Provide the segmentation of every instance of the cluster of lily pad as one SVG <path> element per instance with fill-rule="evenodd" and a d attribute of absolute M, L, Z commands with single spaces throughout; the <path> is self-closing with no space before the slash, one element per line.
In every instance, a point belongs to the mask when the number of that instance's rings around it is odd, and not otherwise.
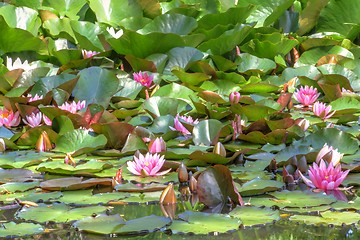
<path fill-rule="evenodd" d="M 75 0 L 59 1 L 19 0 L 0 4 L 0 101 L 1 105 L 0 116 L 0 201 L 5 204 L 0 210 L 19 209 L 13 216 L 19 221 L 34 221 L 17 223 L 8 218 L 0 229 L 0 237 L 9 237 L 15 229 L 31 229 L 30 234 L 45 232 L 44 224 L 50 221 L 69 222 L 69 226 L 86 232 L 104 234 L 131 234 L 157 231 L 208 233 L 236 230 L 241 226 L 256 226 L 284 219 L 296 222 L 358 225 L 359 212 L 342 212 L 348 209 L 360 210 L 358 194 L 359 176 L 360 56 L 356 15 L 358 0 L 330 0 L 327 6 L 317 1 L 221 1 L 200 1 L 196 5 L 191 1 L 135 1 L 131 4 L 122 0 Z M 145 202 L 157 204 L 144 215 L 131 217 L 123 212 L 132 205 L 116 210 L 117 206 L 135 203 L 140 205 Z M 346 3 L 349 12 L 336 19 L 332 17 Z M 309 212 L 317 212 L 317 216 L 308 217 Z M 312 14 L 315 8 L 319 14 Z"/>

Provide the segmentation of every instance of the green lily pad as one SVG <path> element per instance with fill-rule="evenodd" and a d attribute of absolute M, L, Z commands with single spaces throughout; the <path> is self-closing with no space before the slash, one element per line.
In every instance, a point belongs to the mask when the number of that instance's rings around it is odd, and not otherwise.
<path fill-rule="evenodd" d="M 118 214 L 109 216 L 105 215 L 99 215 L 95 217 L 88 217 L 81 220 L 77 221 L 72 225 L 82 231 L 93 233 L 102 234 L 119 234 L 124 235 L 126 234 L 147 233 L 155 231 L 169 224 L 171 220 L 165 217 L 161 217 L 153 215 L 141 218 L 130 220 L 125 222 Z"/>
<path fill-rule="evenodd" d="M 182 233 L 207 234 L 213 232 L 217 232 L 222 233 L 238 229 L 241 223 L 240 219 L 232 218 L 228 215 L 222 214 L 213 214 L 207 213 L 186 211 L 178 215 L 181 220 L 174 220 L 170 227 L 171 231 L 175 234 Z"/>
<path fill-rule="evenodd" d="M 80 129 L 77 129 L 72 131 L 66 132 L 65 134 L 58 137 L 54 151 L 57 151 L 65 153 L 74 153 L 71 155 L 78 155 L 89 152 L 93 151 L 99 148 L 104 147 L 107 142 L 107 140 L 105 136 L 101 134 L 96 136 L 88 131 Z"/>
<path fill-rule="evenodd" d="M 42 172 L 53 173 L 67 175 L 84 175 L 88 176 L 92 174 L 93 173 L 100 172 L 105 169 L 111 168 L 113 166 L 112 165 L 105 162 L 103 162 L 95 160 L 91 160 L 81 164 L 77 165 L 74 167 L 71 165 L 66 164 L 62 161 L 57 161 L 45 162 L 41 164 L 37 167 L 37 171 Z"/>
<path fill-rule="evenodd" d="M 63 196 L 59 200 L 67 204 L 86 205 L 97 204 L 106 204 L 110 201 L 116 201 L 121 200 L 130 196 L 130 194 L 128 193 L 116 192 L 104 193 L 92 194 L 92 190 L 91 189 L 87 190 L 67 191 L 63 192 Z"/>
<path fill-rule="evenodd" d="M 274 222 L 280 220 L 280 214 L 278 210 L 273 210 L 269 208 L 246 207 L 240 207 L 238 206 L 228 214 L 231 216 L 237 218 L 239 218 L 244 226 L 249 226 L 260 225 Z"/>
<path fill-rule="evenodd" d="M 300 191 L 289 191 L 283 190 L 285 191 L 271 193 L 272 197 L 252 198 L 250 202 L 255 206 L 264 206 L 268 207 L 277 206 L 280 208 L 291 207 L 295 208 L 308 207 L 312 207 L 322 205 L 328 205 L 337 201 L 335 197 L 331 195 L 327 195 L 321 192 L 320 193 L 316 193 L 308 191 L 304 192 Z M 248 200 L 244 199 L 245 203 Z"/>
<path fill-rule="evenodd" d="M 290 216 L 289 220 L 299 222 L 303 222 L 307 224 L 329 224 L 337 226 L 341 226 L 344 224 L 348 225 L 353 224 L 357 224 L 360 220 L 360 214 L 358 213 L 346 211 L 346 212 L 329 211 L 325 211 L 325 212 L 320 213 L 320 216 L 298 215 Z"/>
<path fill-rule="evenodd" d="M 101 213 L 106 212 L 107 208 L 103 206 L 92 206 L 77 208 L 72 208 L 62 203 L 60 204 L 54 204 L 50 205 L 42 204 L 36 207 L 22 208 L 23 209 L 19 212 L 15 215 L 19 218 L 39 222 L 46 222 L 50 221 L 61 222 L 67 222 L 77 220 L 90 216 L 95 213 Z"/>
<path fill-rule="evenodd" d="M 7 183 L 0 185 L 0 193 L 6 193 L 23 192 L 37 187 L 40 185 L 38 181 L 33 181 L 35 182 L 19 182 Z"/>
<path fill-rule="evenodd" d="M 54 154 L 41 152 L 36 152 L 32 150 L 28 150 L 30 151 L 18 151 L 6 152 L 0 155 L 0 167 L 3 168 L 22 168 L 34 165 L 37 165 L 48 159 L 49 157 L 53 155 Z"/>
<path fill-rule="evenodd" d="M 217 120 L 213 119 L 207 119 L 209 120 L 204 120 L 195 125 L 193 129 L 193 140 L 195 144 L 195 145 L 199 145 L 203 144 L 207 146 L 208 146 L 213 143 L 214 139 L 217 137 L 223 126 L 223 125 L 224 124 Z"/>
<path fill-rule="evenodd" d="M 276 191 L 280 189 L 284 186 L 284 183 L 278 181 L 270 180 L 265 180 L 258 178 L 256 178 L 252 180 L 243 184 L 240 188 L 238 188 L 239 193 L 243 196 L 257 195 L 262 194 L 267 192 Z"/>
<path fill-rule="evenodd" d="M 12 238 L 29 235 L 38 234 L 44 232 L 44 228 L 39 224 L 29 223 L 22 223 L 8 222 L 6 223 L 2 223 L 0 227 L 0 237 L 8 238 Z"/>
<path fill-rule="evenodd" d="M 49 202 L 49 201 L 57 199 L 62 196 L 62 192 L 39 192 L 34 190 L 30 190 L 25 192 L 8 194 L 1 194 L 0 197 L 0 202 L 9 203 L 11 203 L 15 201 L 15 199 L 18 199 L 22 201 L 26 201 L 37 202 L 41 200 L 43 202 Z"/>

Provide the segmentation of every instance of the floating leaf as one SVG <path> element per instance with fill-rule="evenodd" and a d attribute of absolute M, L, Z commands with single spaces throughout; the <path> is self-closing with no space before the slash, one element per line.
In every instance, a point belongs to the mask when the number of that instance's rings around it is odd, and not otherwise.
<path fill-rule="evenodd" d="M 351 212 L 340 212 L 327 211 L 320 213 L 320 216 L 297 215 L 291 216 L 289 219 L 293 221 L 299 222 L 303 222 L 307 224 L 329 224 L 337 226 L 341 226 L 344 224 L 351 225 L 349 224 L 354 224 L 358 223 L 359 220 L 360 222 L 360 215 L 359 213 Z"/>
<path fill-rule="evenodd" d="M 37 234 L 44 232 L 44 228 L 41 225 L 32 223 L 22 223 L 8 222 L 6 223 L 2 223 L 0 227 L 0 237 L 9 238 L 21 237 L 22 236 Z"/>
<path fill-rule="evenodd" d="M 270 180 L 264 180 L 257 178 L 243 184 L 240 188 L 238 188 L 239 193 L 243 196 L 257 195 L 269 192 L 276 191 L 280 189 L 284 186 L 284 183 L 278 181 Z"/>
<path fill-rule="evenodd" d="M 239 218 L 244 226 L 249 226 L 260 225 L 274 222 L 280 220 L 280 214 L 278 210 L 273 210 L 269 208 L 246 207 L 240 207 L 238 206 L 229 213 L 230 216 L 237 218 Z"/>
<path fill-rule="evenodd" d="M 230 215 L 218 214 L 214 214 L 198 212 L 194 212 L 187 211 L 178 215 L 181 220 L 174 220 L 171 225 L 170 228 L 173 234 L 183 233 L 206 234 L 214 232 L 224 233 L 233 230 L 237 230 L 240 225 L 241 221 L 235 218 L 230 218 Z"/>

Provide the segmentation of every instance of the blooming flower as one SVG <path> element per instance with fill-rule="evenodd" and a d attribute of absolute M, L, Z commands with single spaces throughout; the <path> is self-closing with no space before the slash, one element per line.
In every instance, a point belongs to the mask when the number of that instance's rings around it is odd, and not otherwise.
<path fill-rule="evenodd" d="M 148 149 L 151 154 L 152 152 L 152 154 L 161 152 L 166 151 L 166 144 L 162 137 L 158 138 L 158 137 L 155 139 L 150 141 L 149 146 L 148 144 Z"/>
<path fill-rule="evenodd" d="M 320 165 L 314 162 L 313 164 L 314 165 L 309 167 L 309 171 L 308 172 L 310 179 L 310 180 L 305 177 L 300 173 L 301 176 L 306 185 L 307 185 L 312 188 L 316 188 L 324 190 L 333 190 L 338 189 L 339 186 L 343 181 L 346 177 L 350 170 L 342 171 L 341 170 L 341 166 L 339 163 L 335 168 L 332 162 L 330 162 L 327 167 L 326 164 L 324 160 L 320 160 Z"/>
<path fill-rule="evenodd" d="M 330 106 L 326 106 L 326 104 L 321 102 L 316 102 L 313 106 L 313 108 L 312 109 L 315 116 L 318 116 L 323 119 L 327 119 L 331 117 L 335 112 L 335 110 L 331 112 L 332 107 L 329 105 Z"/>
<path fill-rule="evenodd" d="M 145 156 L 140 153 L 138 157 L 134 156 L 134 161 L 128 161 L 127 163 L 127 167 L 130 172 L 136 175 L 143 176 L 141 177 L 148 176 L 158 176 L 163 175 L 169 172 L 171 169 L 161 172 L 159 172 L 165 162 L 164 156 L 160 156 L 160 155 L 156 153 L 156 154 L 147 153 Z"/>
<path fill-rule="evenodd" d="M 44 123 L 48 126 L 52 126 L 52 121 L 49 119 L 51 118 L 49 118 L 45 115 L 43 115 L 43 119 Z"/>
<path fill-rule="evenodd" d="M 121 28 L 119 31 L 115 32 L 115 29 L 112 27 L 107 27 L 106 29 L 109 34 L 114 38 L 116 39 L 120 38 L 123 34 L 123 30 Z"/>
<path fill-rule="evenodd" d="M 229 100 L 231 104 L 231 105 L 239 103 L 240 98 L 241 96 L 239 92 L 232 92 L 229 96 Z"/>
<path fill-rule="evenodd" d="M 146 87 L 150 87 L 152 83 L 153 79 L 153 76 L 151 75 L 149 75 L 145 72 L 141 72 L 141 71 L 137 73 L 133 73 L 133 77 L 135 81 Z"/>
<path fill-rule="evenodd" d="M 40 112 L 36 113 L 32 112 L 31 114 L 26 116 L 26 120 L 24 119 L 23 118 L 23 122 L 33 128 L 38 126 L 41 125 L 42 119 L 42 113 Z"/>
<path fill-rule="evenodd" d="M 320 95 L 320 93 L 318 93 L 316 88 L 311 87 L 307 86 L 303 87 L 301 85 L 300 89 L 297 89 L 294 93 L 293 95 L 296 100 L 304 106 L 308 106 L 314 103 Z"/>
<path fill-rule="evenodd" d="M 316 163 L 319 163 L 321 159 L 322 159 L 328 162 L 328 163 L 332 162 L 335 167 L 338 163 L 339 163 L 342 158 L 344 154 L 340 154 L 338 151 L 338 149 L 334 149 L 332 146 L 328 146 L 326 142 L 324 145 L 317 155 L 316 159 Z"/>
<path fill-rule="evenodd" d="M 87 59 L 92 57 L 98 54 L 99 54 L 99 52 L 87 50 L 82 50 L 82 54 L 84 59 Z"/>
<path fill-rule="evenodd" d="M 7 69 L 10 71 L 14 70 L 15 69 L 24 69 L 25 71 L 31 69 L 31 67 L 26 59 L 23 63 L 22 63 L 20 58 L 15 58 L 17 59 L 13 62 L 12 58 L 8 57 L 7 56 L 6 65 Z"/>
<path fill-rule="evenodd" d="M 27 101 L 30 102 L 31 102 L 43 99 L 43 97 L 41 94 L 40 96 L 37 94 L 36 93 L 34 97 L 30 94 L 28 94 L 27 97 L 31 98 Z"/>
<path fill-rule="evenodd" d="M 4 110 L 0 110 L 0 127 L 4 125 L 5 126 L 10 128 L 11 127 L 18 126 L 20 122 L 19 112 L 12 113 L 14 112 L 6 109 L 2 109 Z"/>
<path fill-rule="evenodd" d="M 179 118 L 188 124 L 189 124 L 193 125 L 198 123 L 198 119 L 194 120 L 193 119 L 191 116 L 179 116 L 179 114 L 178 113 L 174 119 L 174 127 L 169 127 L 173 130 L 175 130 L 181 132 L 183 135 L 187 135 L 191 134 L 183 125 L 180 121 Z"/>
<path fill-rule="evenodd" d="M 60 106 L 59 107 L 60 109 L 68 111 L 72 113 L 75 113 L 80 110 L 84 108 L 85 108 L 86 104 L 86 101 L 84 100 L 82 101 L 78 101 L 77 103 L 74 101 L 70 103 L 66 102 L 64 103 Z"/>

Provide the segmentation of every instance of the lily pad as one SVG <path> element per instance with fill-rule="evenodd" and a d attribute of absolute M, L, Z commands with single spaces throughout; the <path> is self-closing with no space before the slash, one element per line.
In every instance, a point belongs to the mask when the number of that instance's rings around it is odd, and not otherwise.
<path fill-rule="evenodd" d="M 93 194 L 91 189 L 87 190 L 67 191 L 63 191 L 63 195 L 60 199 L 61 202 L 63 202 L 67 204 L 86 205 L 95 204 L 105 204 L 109 202 L 110 201 L 117 201 L 128 197 L 131 195 L 128 193 L 117 192 L 103 193 Z"/>
<path fill-rule="evenodd" d="M 93 173 L 100 172 L 105 169 L 113 167 L 112 166 L 112 165 L 105 162 L 103 162 L 95 160 L 91 160 L 81 164 L 77 165 L 74 167 L 70 165 L 66 164 L 62 161 L 57 161 L 45 162 L 41 164 L 37 167 L 37 171 L 42 172 L 53 173 L 67 175 L 78 175 L 91 176 L 92 174 Z"/>
<path fill-rule="evenodd" d="M 153 215 L 141 218 L 130 220 L 125 222 L 119 215 L 109 215 L 111 216 L 103 215 L 98 216 L 85 218 L 74 223 L 73 226 L 77 228 L 82 231 L 100 234 L 120 234 L 122 235 L 140 233 L 147 233 L 155 231 L 165 226 L 170 223 L 170 219 L 165 217 L 161 217 Z"/>
<path fill-rule="evenodd" d="M 7 193 L 22 192 L 35 188 L 39 186 L 39 182 L 37 181 L 33 181 L 35 182 L 21 182 L 7 183 L 0 185 L 0 193 Z"/>
<path fill-rule="evenodd" d="M 233 230 L 237 230 L 241 224 L 240 220 L 236 218 L 232 218 L 228 215 L 222 214 L 213 214 L 207 213 L 186 211 L 178 215 L 181 220 L 174 220 L 170 227 L 173 234 L 183 233 L 206 234 L 215 232 L 224 233 Z"/>
<path fill-rule="evenodd" d="M 246 207 L 240 207 L 238 206 L 228 214 L 231 216 L 237 218 L 239 218 L 244 226 L 249 226 L 260 225 L 274 222 L 280 220 L 280 214 L 278 210 L 273 210 L 269 208 Z"/>
<path fill-rule="evenodd" d="M 6 223 L 2 223 L 0 227 L 0 237 L 9 238 L 21 237 L 22 236 L 37 234 L 44 232 L 44 228 L 39 224 L 29 223 L 22 223 L 8 222 Z"/>
<path fill-rule="evenodd" d="M 280 189 L 284 186 L 284 183 L 278 181 L 270 180 L 265 180 L 258 178 L 256 178 L 252 180 L 243 184 L 240 188 L 238 188 L 239 193 L 243 196 L 257 195 L 262 194 L 268 192 L 276 191 Z"/>
<path fill-rule="evenodd" d="M 22 219 L 34 221 L 39 222 L 46 222 L 50 221 L 59 222 L 67 222 L 76 220 L 81 219 L 85 217 L 90 216 L 95 213 L 100 213 L 105 212 L 107 208 L 103 206 L 93 206 L 77 208 L 72 208 L 62 203 L 60 204 L 54 204 L 50 205 L 42 204 L 36 207 L 24 208 L 19 212 L 17 213 L 17 217 Z"/>
<path fill-rule="evenodd" d="M 328 211 L 327 211 L 320 213 L 320 216 L 298 215 L 291 216 L 289 219 L 292 221 L 301 222 L 303 222 L 307 224 L 329 224 L 337 226 L 341 226 L 344 224 L 348 225 L 353 224 L 357 224 L 360 220 L 360 215 L 359 213 L 351 212 L 345 211 L 347 212 Z"/>

